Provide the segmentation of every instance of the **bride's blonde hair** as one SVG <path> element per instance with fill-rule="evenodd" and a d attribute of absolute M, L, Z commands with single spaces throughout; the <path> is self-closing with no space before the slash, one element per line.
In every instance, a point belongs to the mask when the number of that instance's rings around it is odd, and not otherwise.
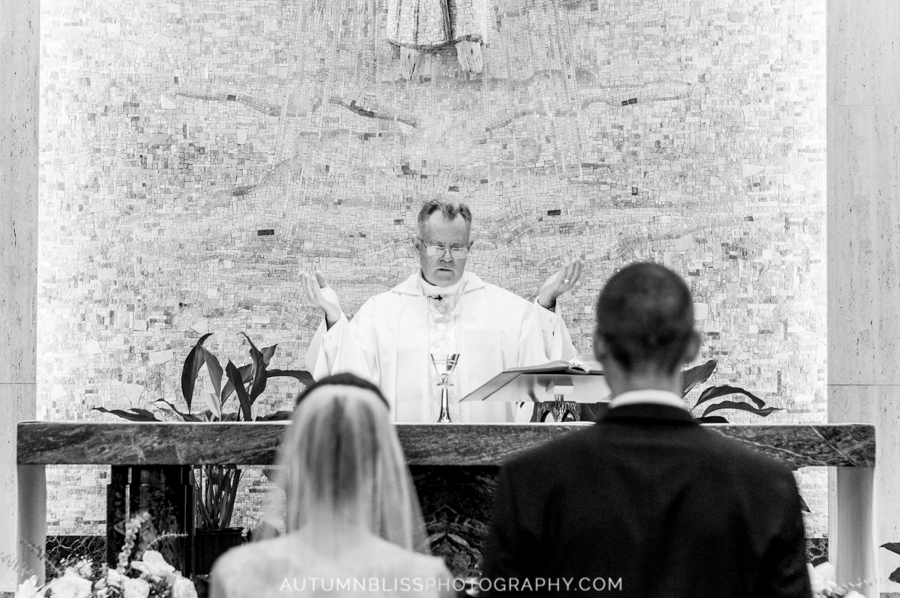
<path fill-rule="evenodd" d="M 426 535 L 419 505 L 386 401 L 369 383 L 358 384 L 345 374 L 335 381 L 323 379 L 300 398 L 289 430 L 280 449 L 279 463 L 286 497 L 286 531 L 313 529 L 324 537 L 340 535 L 344 531 L 362 529 L 404 548 L 427 553 Z"/>

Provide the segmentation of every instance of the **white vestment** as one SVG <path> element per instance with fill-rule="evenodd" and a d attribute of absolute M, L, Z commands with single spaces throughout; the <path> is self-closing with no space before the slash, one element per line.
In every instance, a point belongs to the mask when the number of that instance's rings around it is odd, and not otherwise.
<path fill-rule="evenodd" d="M 432 365 L 429 360 L 428 306 L 419 271 L 386 293 L 375 296 L 366 301 L 350 322 L 344 315 L 330 329 L 322 322 L 311 342 L 307 354 L 307 366 L 316 380 L 333 373 L 351 372 L 369 379 L 379 386 L 388 400 L 396 422 L 433 422 Z M 573 359 L 576 354 L 567 329 L 560 315 L 494 285 L 486 283 L 473 273 L 465 272 L 458 286 L 455 301 L 458 318 L 455 340 L 460 355 L 456 377 L 458 384 L 454 391 L 454 400 L 464 397 L 505 369 L 539 364 L 558 359 Z M 460 404 L 461 422 L 512 422 L 513 404 L 483 402 L 476 404 L 465 402 Z"/>

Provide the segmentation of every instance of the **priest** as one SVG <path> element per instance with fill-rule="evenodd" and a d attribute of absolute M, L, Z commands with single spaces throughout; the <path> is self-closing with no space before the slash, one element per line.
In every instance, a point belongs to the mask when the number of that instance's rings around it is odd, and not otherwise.
<path fill-rule="evenodd" d="M 501 422 L 514 421 L 513 405 L 502 403 L 461 403 L 457 401 L 507 368 L 539 364 L 577 356 L 557 305 L 557 298 L 574 287 L 584 267 L 580 259 L 571 260 L 543 284 L 535 301 L 529 302 L 465 270 L 471 247 L 472 212 L 465 204 L 437 199 L 426 202 L 419 212 L 414 243 L 421 265 L 411 276 L 389 291 L 368 299 L 350 321 L 342 312 L 338 296 L 321 271 L 301 274 L 301 284 L 310 303 L 323 311 L 324 318 L 310 344 L 305 361 L 316 379 L 335 373 L 351 372 L 367 378 L 379 385 L 390 404 L 396 422 L 436 422 L 440 405 L 439 376 L 430 358 L 459 353 L 459 362 L 451 377 L 451 416 L 454 422 Z"/>

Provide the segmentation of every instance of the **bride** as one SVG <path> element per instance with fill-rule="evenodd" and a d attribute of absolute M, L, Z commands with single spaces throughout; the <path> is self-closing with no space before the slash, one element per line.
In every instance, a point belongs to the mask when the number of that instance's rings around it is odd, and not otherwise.
<path fill-rule="evenodd" d="M 258 598 L 290 595 L 344 597 L 407 596 L 421 598 L 454 596 L 452 579 L 441 558 L 429 556 L 425 528 L 417 499 L 386 402 L 377 387 L 355 376 L 343 374 L 323 379 L 306 390 L 300 399 L 279 454 L 280 486 L 285 489 L 286 505 L 285 535 L 231 549 L 216 562 L 211 575 L 211 598 Z"/>

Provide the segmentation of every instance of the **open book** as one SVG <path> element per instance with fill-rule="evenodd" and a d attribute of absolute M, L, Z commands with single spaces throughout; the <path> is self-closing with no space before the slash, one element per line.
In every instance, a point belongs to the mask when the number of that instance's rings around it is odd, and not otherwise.
<path fill-rule="evenodd" d="M 565 401 L 580 403 L 595 403 L 609 400 L 610 391 L 599 363 L 595 361 L 577 359 L 572 361 L 559 360 L 537 365 L 513 368 L 503 371 L 477 389 L 460 400 L 465 401 L 541 402 L 554 400 L 557 395 L 562 396 Z"/>
<path fill-rule="evenodd" d="M 576 375 L 597 374 L 602 375 L 603 369 L 601 364 L 592 358 L 588 359 L 581 359 L 582 355 L 570 361 L 564 360 L 557 360 L 542 364 L 512 368 L 506 371 L 513 372 L 548 373 L 562 373 Z"/>

